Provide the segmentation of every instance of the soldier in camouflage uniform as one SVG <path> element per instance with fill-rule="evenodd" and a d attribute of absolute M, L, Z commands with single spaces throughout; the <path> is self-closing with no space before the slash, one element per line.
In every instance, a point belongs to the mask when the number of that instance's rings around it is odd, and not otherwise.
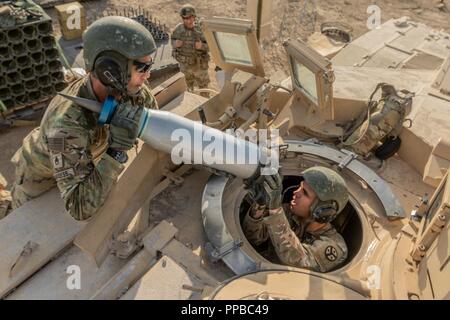
<path fill-rule="evenodd" d="M 179 63 L 181 72 L 185 74 L 188 90 L 193 91 L 195 84 L 200 88 L 207 88 L 210 82 L 208 71 L 208 63 L 210 58 L 208 53 L 209 49 L 204 36 L 199 26 L 195 24 L 196 15 L 194 7 L 188 4 L 183 6 L 180 12 L 183 22 L 176 26 L 171 36 L 173 49 L 173 56 Z M 202 93 L 205 97 L 209 94 Z"/>
<path fill-rule="evenodd" d="M 319 272 L 328 272 L 342 265 L 347 257 L 347 247 L 343 238 L 330 222 L 342 211 L 348 200 L 348 194 L 345 182 L 342 177 L 332 170 L 324 167 L 314 167 L 304 171 L 302 175 L 304 179 L 298 189 L 294 192 L 292 200 L 289 205 L 282 205 L 282 180 L 279 175 L 271 176 L 262 176 L 254 185 L 250 191 L 258 204 L 245 216 L 243 223 L 244 232 L 247 238 L 253 245 L 258 246 L 270 238 L 268 257 L 274 252 L 281 263 L 291 266 L 304 268 Z"/>
<path fill-rule="evenodd" d="M 85 220 L 94 215 L 103 204 L 128 158 L 126 152 L 135 146 L 138 133 L 138 127 L 143 108 L 157 108 L 156 101 L 145 84 L 152 63 L 151 56 L 156 47 L 150 32 L 138 23 L 128 18 L 120 17 L 105 17 L 92 24 L 83 35 L 84 47 L 84 58 L 87 72 L 86 76 L 71 83 L 63 92 L 69 95 L 95 100 L 102 102 L 110 95 L 118 101 L 118 106 L 108 125 L 99 125 L 98 120 L 99 115 L 57 95 L 50 103 L 39 127 L 34 130 L 24 139 L 22 147 L 17 151 L 12 160 L 16 166 L 15 182 L 12 189 L 13 207 L 16 208 L 33 198 L 37 197 L 54 186 L 58 187 L 67 210 L 77 220 Z"/>
<path fill-rule="evenodd" d="M 0 219 L 4 218 L 9 212 L 11 208 L 11 201 L 12 201 L 11 197 L 10 192 L 6 190 L 7 183 L 1 173 L 0 174 Z"/>

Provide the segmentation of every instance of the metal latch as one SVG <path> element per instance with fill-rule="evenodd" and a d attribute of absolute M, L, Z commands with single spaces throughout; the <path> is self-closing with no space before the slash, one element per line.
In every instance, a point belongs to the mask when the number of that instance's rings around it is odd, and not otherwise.
<path fill-rule="evenodd" d="M 338 166 L 339 170 L 341 170 L 347 167 L 353 160 L 357 159 L 358 155 L 352 152 L 345 150 L 340 150 L 347 154 L 347 156 L 340 162 Z"/>
<path fill-rule="evenodd" d="M 213 245 L 210 242 L 206 243 L 205 248 L 207 254 L 213 263 L 214 263 L 220 260 L 225 256 L 243 245 L 243 241 L 241 239 L 237 239 L 229 242 L 224 245 L 220 248 L 219 249 L 215 249 Z"/>

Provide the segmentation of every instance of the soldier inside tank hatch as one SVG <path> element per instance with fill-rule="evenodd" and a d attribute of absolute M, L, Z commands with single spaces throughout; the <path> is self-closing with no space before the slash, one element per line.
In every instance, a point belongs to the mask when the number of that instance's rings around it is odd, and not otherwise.
<path fill-rule="evenodd" d="M 340 235 L 331 223 L 348 203 L 348 193 L 345 181 L 339 174 L 329 168 L 321 167 L 312 167 L 302 173 L 303 180 L 298 188 L 294 192 L 290 203 L 282 204 L 283 192 L 282 178 L 279 174 L 271 176 L 262 176 L 249 187 L 250 196 L 255 200 L 255 204 L 243 219 L 243 230 L 250 243 L 255 246 L 259 246 L 269 240 L 268 248 L 264 254 L 268 259 L 275 257 L 278 262 L 290 266 L 304 268 L 319 272 L 328 272 L 342 265 L 347 258 L 348 252 L 344 238 Z"/>
<path fill-rule="evenodd" d="M 200 89 L 207 88 L 210 82 L 208 71 L 208 65 L 210 58 L 208 51 L 209 49 L 203 33 L 200 28 L 196 23 L 196 15 L 195 8 L 191 5 L 187 4 L 182 7 L 180 12 L 183 22 L 177 25 L 171 35 L 173 50 L 173 57 L 179 62 L 180 70 L 185 76 L 188 88 L 189 91 L 193 91 L 195 86 L 198 86 Z M 199 93 L 207 98 L 209 93 Z"/>
<path fill-rule="evenodd" d="M 90 26 L 83 35 L 84 49 L 84 59 L 87 73 L 85 77 L 71 82 L 63 92 L 69 95 L 103 102 L 109 96 L 113 96 L 119 104 L 108 125 L 99 125 L 99 115 L 82 107 L 60 96 L 56 96 L 50 103 L 39 127 L 34 130 L 24 139 L 22 147 L 17 151 L 12 160 L 16 167 L 15 181 L 12 189 L 13 207 L 16 208 L 57 185 L 67 210 L 76 220 L 85 220 L 95 214 L 103 204 L 128 158 L 126 152 L 135 146 L 138 133 L 138 127 L 143 108 L 157 108 L 157 102 L 144 82 L 149 78 L 152 61 L 151 55 L 157 48 L 150 32 L 139 23 L 128 18 L 111 16 L 99 19 Z M 122 35 L 114 37 L 110 35 Z"/>

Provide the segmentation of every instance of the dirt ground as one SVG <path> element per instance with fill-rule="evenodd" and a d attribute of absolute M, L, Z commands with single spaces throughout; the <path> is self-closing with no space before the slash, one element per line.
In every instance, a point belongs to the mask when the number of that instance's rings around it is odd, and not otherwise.
<path fill-rule="evenodd" d="M 368 31 L 366 24 L 369 15 L 366 8 L 373 3 L 381 8 L 381 23 L 393 18 L 408 16 L 416 21 L 425 23 L 436 29 L 450 32 L 450 0 L 400 0 L 396 1 L 388 0 L 337 0 L 333 1 L 323 0 L 273 0 L 273 26 L 271 36 L 262 42 L 262 48 L 266 72 L 269 76 L 282 69 L 288 75 L 287 62 L 282 43 L 289 39 L 300 38 L 304 40 L 315 31 L 319 31 L 322 23 L 326 21 L 338 21 L 348 23 L 353 29 L 353 37 L 356 38 Z M 125 2 L 117 0 L 95 0 L 82 3 L 86 10 L 88 23 L 92 22 L 102 14 L 114 13 L 116 9 L 120 12 L 130 8 L 144 8 L 164 24 L 171 29 L 180 21 L 178 13 L 181 6 L 189 2 L 197 8 L 198 17 L 224 16 L 231 17 L 246 17 L 246 0 L 223 1 L 215 0 L 129 0 Z M 0 131 L 0 171 L 10 183 L 13 179 L 14 169 L 9 160 L 16 150 L 20 147 L 22 140 L 33 127 L 29 126 L 10 129 Z M 46 10 L 54 19 L 54 31 L 59 34 L 59 29 L 54 8 Z"/>

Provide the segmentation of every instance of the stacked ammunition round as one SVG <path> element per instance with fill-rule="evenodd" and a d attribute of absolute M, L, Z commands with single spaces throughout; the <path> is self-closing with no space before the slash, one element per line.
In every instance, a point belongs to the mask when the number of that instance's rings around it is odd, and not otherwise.
<path fill-rule="evenodd" d="M 169 34 L 164 30 L 166 30 L 166 26 L 156 22 L 156 20 L 152 21 L 147 18 L 143 15 L 138 15 L 140 16 L 130 17 L 134 20 L 138 22 L 144 26 L 152 35 L 156 42 L 157 41 L 165 40 L 169 39 Z M 148 17 L 148 12 L 147 15 Z"/>
<path fill-rule="evenodd" d="M 38 20 L 32 21 L 26 20 L 27 22 L 15 25 L 11 27 L 0 30 L 0 99 L 5 105 L 9 109 L 13 110 L 18 107 L 28 106 L 54 96 L 56 92 L 64 89 L 66 85 L 64 81 L 64 75 L 62 71 L 62 66 L 54 37 L 51 19 L 45 13 Z"/>

